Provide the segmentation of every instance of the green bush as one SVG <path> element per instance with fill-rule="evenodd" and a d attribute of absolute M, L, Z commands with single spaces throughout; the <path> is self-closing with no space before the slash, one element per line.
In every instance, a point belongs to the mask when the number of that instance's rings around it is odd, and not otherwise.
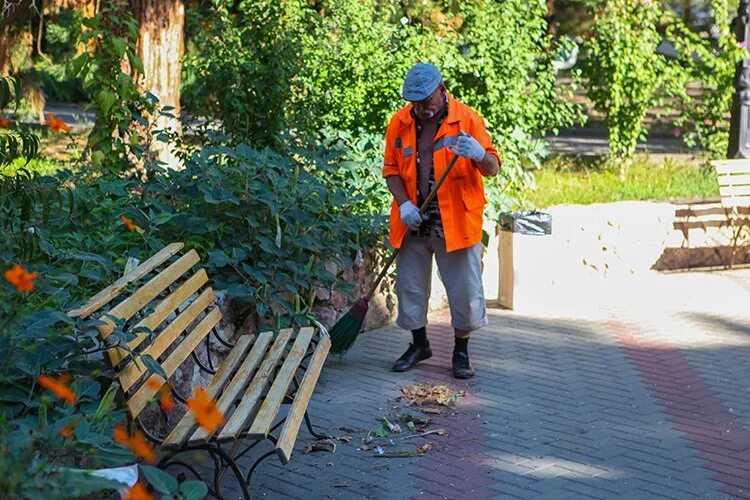
<path fill-rule="evenodd" d="M 357 251 L 374 242 L 373 238 L 384 233 L 383 218 L 372 209 L 382 210 L 381 206 L 369 198 L 377 171 L 370 171 L 371 178 L 356 183 L 353 176 L 365 174 L 358 164 L 341 156 L 332 158 L 328 152 L 324 158 L 310 151 L 296 150 L 285 155 L 267 149 L 257 150 L 243 143 L 231 148 L 225 145 L 222 138 L 215 138 L 214 142 L 186 159 L 184 169 L 177 172 L 156 172 L 143 187 L 143 204 L 131 215 L 147 236 L 166 241 L 184 241 L 209 256 L 207 268 L 218 288 L 224 289 L 243 306 L 243 316 L 252 315 L 260 322 L 278 323 L 282 318 L 304 323 L 309 321 L 318 288 L 347 287 L 336 275 L 350 264 Z"/>
<path fill-rule="evenodd" d="M 240 3 L 233 11 L 217 1 L 213 12 L 199 20 L 194 43 L 204 50 L 186 59 L 186 71 L 192 82 L 183 98 L 193 110 L 218 118 L 225 134 L 259 147 L 269 145 L 279 148 L 287 132 L 298 138 L 318 137 L 322 130 L 336 129 L 383 135 L 389 117 L 404 103 L 400 96 L 401 83 L 409 67 L 420 59 L 433 62 L 442 70 L 449 90 L 485 117 L 505 162 L 500 179 L 488 182 L 488 193 L 493 211 L 511 208 L 519 191 L 531 178 L 523 167 L 536 165 L 544 152 L 542 141 L 532 139 L 581 120 L 580 110 L 562 97 L 566 89 L 557 89 L 552 59 L 559 49 L 546 30 L 546 2 L 525 0 L 456 2 L 430 2 L 423 6 L 371 0 L 328 0 L 312 6 L 301 1 L 275 2 L 265 1 Z M 187 23 L 195 28 L 195 19 Z"/>
<path fill-rule="evenodd" d="M 692 31 L 679 17 L 672 15 L 666 18 L 666 37 L 674 42 L 679 56 L 670 67 L 667 94 L 677 98 L 675 106 L 679 116 L 675 125 L 681 129 L 681 136 L 687 146 L 698 146 L 714 158 L 724 158 L 727 153 L 729 134 L 729 116 L 734 88 L 733 83 L 737 64 L 748 55 L 747 49 L 738 44 L 735 34 L 731 30 L 730 20 L 736 11 L 736 1 L 712 0 L 707 1 L 717 39 L 707 39 Z M 701 88 L 700 96 L 689 95 L 687 91 L 688 84 L 698 84 Z"/>
<path fill-rule="evenodd" d="M 635 151 L 637 142 L 646 138 L 644 119 L 648 108 L 676 115 L 675 132 L 690 147 L 698 146 L 712 157 L 726 156 L 729 126 L 728 116 L 733 92 L 733 81 L 737 63 L 748 54 L 746 48 L 739 46 L 730 25 L 730 20 L 736 11 L 737 1 L 711 0 L 706 3 L 713 34 L 698 33 L 674 12 L 653 1 L 634 2 L 617 0 L 612 2 L 590 2 L 595 18 L 591 38 L 586 42 L 584 73 L 588 80 L 588 94 L 596 109 L 605 114 L 611 156 L 615 164 L 626 168 Z M 659 44 L 666 41 L 673 45 L 677 53 L 676 57 L 667 57 L 656 52 Z M 688 93 L 688 86 L 698 86 L 698 95 Z"/>
<path fill-rule="evenodd" d="M 661 9 L 658 2 L 646 1 L 614 0 L 595 4 L 597 9 L 591 39 L 587 42 L 588 55 L 584 73 L 588 80 L 588 95 L 596 109 L 605 114 L 610 154 L 615 163 L 620 166 L 622 176 L 634 154 L 638 140 L 645 137 L 643 122 L 648 108 L 658 102 L 656 93 L 664 67 L 664 60 L 656 51 L 661 39 L 657 27 Z"/>
<path fill-rule="evenodd" d="M 48 177 L 22 169 L 0 177 L 0 228 L 8 237 L 0 240 L 0 437 L 0 490 L 12 497 L 38 498 L 52 489 L 73 497 L 115 487 L 79 470 L 133 463 L 134 456 L 112 440 L 112 426 L 125 415 L 112 399 L 118 387 L 112 384 L 113 374 L 100 352 L 131 340 L 119 328 L 102 343 L 98 340 L 97 321 L 73 321 L 64 314 L 121 276 L 129 256 L 144 260 L 170 241 L 183 241 L 199 251 L 217 288 L 226 290 L 240 308 L 240 317 L 253 316 L 257 324 L 308 324 L 314 319 L 312 310 L 319 288 L 347 289 L 338 275 L 361 249 L 372 245 L 384 232 L 383 189 L 378 170 L 369 167 L 378 155 L 375 137 L 368 141 L 333 133 L 310 148 L 296 147 L 282 153 L 254 149 L 242 143 L 229 147 L 225 137 L 209 136 L 210 143 L 186 158 L 184 170 L 168 172 L 154 166 L 144 178 L 113 174 L 82 166 L 74 173 L 66 169 Z M 61 403 L 39 388 L 37 381 L 42 374 L 57 378 L 65 374 L 73 375 L 72 389 L 79 397 L 74 405 Z M 33 290 L 20 289 L 11 274 L 18 264 L 33 274 Z M 121 220 L 124 215 L 139 227 L 130 232 Z M 73 434 L 61 436 L 64 427 Z"/>
<path fill-rule="evenodd" d="M 50 491 L 65 492 L 65 496 L 76 497 L 122 486 L 75 470 L 124 465 L 133 461 L 133 455 L 112 442 L 112 427 L 125 413 L 112 404 L 116 389 L 100 352 L 104 347 L 98 341 L 97 321 L 70 320 L 63 312 L 103 287 L 104 283 L 120 274 L 121 266 L 110 258 L 132 245 L 126 241 L 130 236 L 116 237 L 124 232 L 105 216 L 99 221 L 86 221 L 82 215 L 89 210 L 78 202 L 94 194 L 94 190 L 70 190 L 71 178 L 44 177 L 21 170 L 12 176 L 0 175 L 0 228 L 7 237 L 0 240 L 0 421 L 0 489 L 8 498 L 48 498 Z M 71 375 L 70 388 L 78 395 L 75 404 L 62 403 L 38 386 L 41 374 L 57 378 L 64 374 Z M 32 276 L 25 282 L 18 282 L 12 273 L 21 266 Z M 109 343 L 129 340 L 117 328 Z M 62 436 L 63 427 L 71 434 Z"/>

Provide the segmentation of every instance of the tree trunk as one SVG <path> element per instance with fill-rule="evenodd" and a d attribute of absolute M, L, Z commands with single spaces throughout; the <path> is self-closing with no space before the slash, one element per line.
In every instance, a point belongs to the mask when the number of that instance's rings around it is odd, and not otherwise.
<path fill-rule="evenodd" d="M 138 30 L 137 52 L 143 63 L 145 75 L 133 74 L 136 81 L 159 99 L 159 107 L 169 106 L 173 108 L 169 113 L 175 117 L 157 116 L 155 130 L 168 130 L 178 134 L 182 131 L 179 119 L 180 105 L 181 67 L 184 48 L 184 28 L 185 12 L 182 0 L 130 0 L 139 26 Z M 150 149 L 158 159 L 173 168 L 178 167 L 179 162 L 169 144 L 152 140 Z"/>
<path fill-rule="evenodd" d="M 555 9 L 555 0 L 547 0 L 547 12 L 545 16 L 548 23 L 547 32 L 548 34 L 553 36 L 557 34 L 557 31 L 559 26 L 559 22 L 557 21 Z"/>
<path fill-rule="evenodd" d="M 51 0 L 44 3 L 44 7 L 43 12 L 44 16 L 56 16 L 65 10 L 69 10 L 76 11 L 82 14 L 84 18 L 91 18 L 95 16 L 96 12 L 97 0 Z M 80 44 L 79 43 L 78 50 L 79 54 L 87 48 Z M 88 31 L 88 28 L 81 26 L 81 31 Z"/>
<path fill-rule="evenodd" d="M 22 0 L 18 3 L 10 3 L 0 14 L 0 76 L 8 76 L 11 72 L 16 73 L 27 68 L 31 63 L 32 39 L 29 29 L 31 17 L 34 12 L 34 0 Z M 0 2 L 0 7 L 4 6 Z"/>

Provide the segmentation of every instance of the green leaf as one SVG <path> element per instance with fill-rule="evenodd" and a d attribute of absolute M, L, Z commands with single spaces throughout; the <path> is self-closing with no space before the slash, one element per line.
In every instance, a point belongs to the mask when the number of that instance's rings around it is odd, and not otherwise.
<path fill-rule="evenodd" d="M 103 113 L 109 113 L 117 98 L 115 94 L 108 90 L 104 89 L 99 92 L 97 97 Z"/>
<path fill-rule="evenodd" d="M 9 78 L 0 78 L 0 109 L 7 107 L 10 97 L 10 89 Z"/>
<path fill-rule="evenodd" d="M 205 497 L 208 493 L 208 488 L 206 484 L 200 481 L 186 481 L 180 485 L 180 492 L 185 500 L 199 500 Z"/>
<path fill-rule="evenodd" d="M 118 37 L 111 40 L 114 48 L 118 57 L 122 57 L 125 55 L 126 49 L 126 43 L 124 39 Z"/>
<path fill-rule="evenodd" d="M 167 473 L 155 467 L 147 465 L 142 465 L 141 468 L 149 484 L 158 492 L 169 495 L 177 492 L 178 488 L 178 483 L 176 479 Z"/>
<path fill-rule="evenodd" d="M 152 219 L 152 225 L 157 226 L 159 226 L 164 224 L 168 222 L 172 219 L 178 215 L 176 214 L 166 213 L 162 213 Z"/>
<path fill-rule="evenodd" d="M 481 238 L 482 244 L 485 248 L 488 247 L 490 238 L 489 232 L 488 234 L 483 228 L 482 233 L 482 240 Z"/>
<path fill-rule="evenodd" d="M 373 433 L 377 436 L 382 438 L 387 436 L 390 435 L 390 431 L 388 427 L 384 421 L 383 423 L 381 423 L 379 427 L 374 430 Z"/>
<path fill-rule="evenodd" d="M 108 414 L 116 396 L 117 392 L 120 387 L 119 383 L 113 382 L 110 386 L 100 402 L 100 403 L 92 419 L 93 422 L 98 422 L 102 420 Z"/>
<path fill-rule="evenodd" d="M 149 370 L 151 372 L 160 376 L 167 381 L 168 377 L 162 366 L 151 356 L 146 354 L 144 355 L 140 355 L 139 358 Z"/>
<path fill-rule="evenodd" d="M 85 17 L 80 21 L 83 26 L 92 30 L 94 30 L 98 27 L 99 21 L 100 20 L 96 17 Z"/>
<path fill-rule="evenodd" d="M 79 74 L 81 74 L 87 62 L 89 57 L 87 53 L 82 53 L 71 61 L 68 67 L 68 72 L 70 77 L 74 77 L 83 76 Z"/>
<path fill-rule="evenodd" d="M 128 59 L 135 69 L 137 69 L 140 74 L 146 73 L 143 69 L 143 63 L 142 63 L 140 58 L 134 54 L 133 53 L 132 51 L 128 50 Z"/>
<path fill-rule="evenodd" d="M 216 268 L 221 268 L 225 266 L 231 262 L 230 258 L 224 251 L 220 250 L 214 250 L 209 253 L 209 258 L 208 265 L 218 267 Z"/>

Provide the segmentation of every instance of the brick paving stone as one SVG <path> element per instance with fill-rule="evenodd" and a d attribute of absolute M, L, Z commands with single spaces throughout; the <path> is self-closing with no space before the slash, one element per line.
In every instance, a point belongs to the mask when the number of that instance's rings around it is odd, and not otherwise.
<path fill-rule="evenodd" d="M 291 463 L 284 467 L 273 457 L 258 466 L 251 489 L 257 498 L 364 498 L 371 499 L 502 498 L 750 498 L 750 325 L 750 271 L 672 274 L 634 278 L 627 286 L 608 288 L 598 300 L 568 313 L 555 308 L 533 315 L 490 309 L 490 325 L 474 334 L 468 347 L 478 375 L 470 381 L 453 381 L 449 370 L 453 341 L 447 312 L 432 313 L 427 331 L 435 356 L 411 372 L 397 375 L 388 369 L 410 341 L 410 335 L 393 326 L 362 334 L 349 354 L 329 359 L 309 408 L 313 422 L 328 433 L 341 436 L 340 426 L 361 428 L 350 443 L 338 442 L 336 454 L 302 452 L 312 439 L 302 426 Z M 365 432 L 378 426 L 376 418 L 392 411 L 401 386 L 419 382 L 444 384 L 468 392 L 455 409 L 433 418 L 432 427 L 445 427 L 447 436 L 429 436 L 436 447 L 422 458 L 379 459 L 357 449 Z M 241 464 L 248 468 L 255 457 L 244 457 Z M 236 487 L 228 497 L 240 493 Z"/>

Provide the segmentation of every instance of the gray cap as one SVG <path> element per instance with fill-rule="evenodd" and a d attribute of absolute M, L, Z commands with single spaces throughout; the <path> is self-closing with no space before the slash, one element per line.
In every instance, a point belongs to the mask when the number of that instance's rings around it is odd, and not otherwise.
<path fill-rule="evenodd" d="M 416 63 L 408 72 L 404 81 L 402 92 L 403 98 L 408 101 L 413 102 L 421 101 L 427 98 L 435 91 L 442 79 L 441 73 L 434 65 L 427 63 Z"/>

